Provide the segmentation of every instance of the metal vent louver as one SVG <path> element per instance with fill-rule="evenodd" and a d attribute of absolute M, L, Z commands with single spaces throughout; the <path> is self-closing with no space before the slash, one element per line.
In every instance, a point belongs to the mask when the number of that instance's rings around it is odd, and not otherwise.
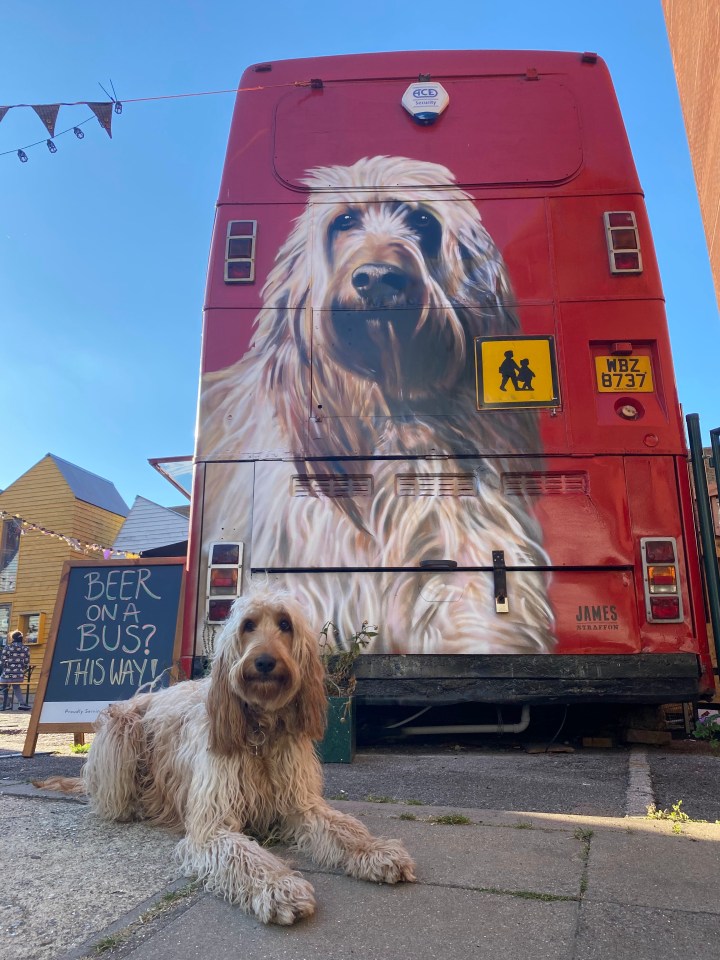
<path fill-rule="evenodd" d="M 295 475 L 292 480 L 292 497 L 299 497 L 354 498 L 371 496 L 372 491 L 372 480 L 371 476 L 349 475 Z"/>
<path fill-rule="evenodd" d="M 588 494 L 588 476 L 586 472 L 557 472 L 509 473 L 502 476 L 503 492 L 508 495 L 529 496 L 580 494 Z"/>
<path fill-rule="evenodd" d="M 405 474 L 396 476 L 396 496 L 420 497 L 439 496 L 451 497 L 470 496 L 476 496 L 474 477 L 472 473 L 462 474 Z"/>

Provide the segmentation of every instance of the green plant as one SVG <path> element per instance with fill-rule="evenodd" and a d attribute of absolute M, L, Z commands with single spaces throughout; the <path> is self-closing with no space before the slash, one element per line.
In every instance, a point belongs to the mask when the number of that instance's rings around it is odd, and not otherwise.
<path fill-rule="evenodd" d="M 451 814 L 447 815 L 437 816 L 428 818 L 429 823 L 444 825 L 467 825 L 473 823 L 467 816 Z"/>
<path fill-rule="evenodd" d="M 680 809 L 684 801 L 680 800 L 671 806 L 671 810 L 658 809 L 655 804 L 648 806 L 647 811 L 647 816 L 650 819 L 663 820 L 669 820 L 677 824 L 687 823 L 691 821 L 690 816 L 685 813 Z"/>
<path fill-rule="evenodd" d="M 692 735 L 697 739 L 709 741 L 713 746 L 720 746 L 720 715 L 714 714 L 699 720 Z"/>
<path fill-rule="evenodd" d="M 409 821 L 415 821 L 418 819 L 416 815 L 412 813 L 402 813 L 398 816 L 400 820 Z"/>
<path fill-rule="evenodd" d="M 325 687 L 328 696 L 350 697 L 354 691 L 356 684 L 354 673 L 354 664 L 364 649 L 377 634 L 377 628 L 365 620 L 357 632 L 342 642 L 340 635 L 340 631 L 332 621 L 327 621 L 320 633 L 320 647 L 321 657 L 325 671 Z"/>
<path fill-rule="evenodd" d="M 89 752 L 91 744 L 71 744 L 70 749 L 71 753 L 76 754 L 86 754 Z"/>
<path fill-rule="evenodd" d="M 366 796 L 365 801 L 375 803 L 393 803 L 398 802 L 395 798 L 387 796 L 378 796 L 373 794 Z"/>

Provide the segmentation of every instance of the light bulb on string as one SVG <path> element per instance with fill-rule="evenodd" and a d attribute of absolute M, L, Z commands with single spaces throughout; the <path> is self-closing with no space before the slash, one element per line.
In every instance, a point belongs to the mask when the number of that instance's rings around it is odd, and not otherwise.
<path fill-rule="evenodd" d="M 57 152 L 57 148 L 52 139 L 48 139 L 46 142 L 47 147 L 51 154 L 53 154 Z"/>
<path fill-rule="evenodd" d="M 24 150 L 20 149 L 17 151 L 17 155 L 19 159 L 22 163 L 24 163 L 28 162 L 28 157 Z"/>
<path fill-rule="evenodd" d="M 83 139 L 85 135 L 83 131 L 78 127 L 77 126 L 73 128 L 73 132 L 78 139 Z"/>

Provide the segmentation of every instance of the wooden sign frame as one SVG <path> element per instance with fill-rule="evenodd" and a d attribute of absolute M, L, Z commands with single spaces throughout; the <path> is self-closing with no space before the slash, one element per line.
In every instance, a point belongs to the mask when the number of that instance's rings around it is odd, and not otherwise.
<path fill-rule="evenodd" d="M 53 612 L 51 629 L 46 648 L 23 751 L 23 757 L 32 757 L 35 752 L 38 735 L 45 732 L 76 734 L 76 742 L 82 742 L 78 735 L 94 732 L 94 723 L 82 722 L 59 723 L 39 722 L 44 704 L 71 574 L 74 569 L 86 567 L 101 568 L 119 567 L 123 568 L 185 565 L 185 558 L 139 558 L 109 561 L 95 560 L 67 560 L 64 564 Z M 177 679 L 177 670 L 181 649 L 185 583 L 184 573 L 181 580 L 172 652 L 171 683 Z"/>

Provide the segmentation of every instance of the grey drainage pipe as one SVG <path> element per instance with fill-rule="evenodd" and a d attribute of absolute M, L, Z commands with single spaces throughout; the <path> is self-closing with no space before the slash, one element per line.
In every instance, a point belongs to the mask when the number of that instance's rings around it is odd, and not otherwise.
<path fill-rule="evenodd" d="M 484 733 L 522 733 L 528 728 L 530 721 L 530 708 L 527 704 L 522 706 L 521 717 L 517 723 L 507 724 L 500 722 L 496 724 L 478 724 L 425 726 L 403 727 L 401 732 L 405 735 Z"/>

